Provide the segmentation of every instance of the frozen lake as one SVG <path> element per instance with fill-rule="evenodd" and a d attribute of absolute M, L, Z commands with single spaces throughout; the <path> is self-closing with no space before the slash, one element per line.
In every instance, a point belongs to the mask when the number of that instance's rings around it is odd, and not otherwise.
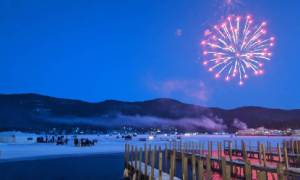
<path fill-rule="evenodd" d="M 95 146 L 87 147 L 75 147 L 70 141 L 68 145 L 59 146 L 54 144 L 50 144 L 32 143 L 26 142 L 27 137 L 34 137 L 37 135 L 31 134 L 26 134 L 22 133 L 17 135 L 17 143 L 0 143 L 0 162 L 14 161 L 30 159 L 37 159 L 53 157 L 58 157 L 78 155 L 95 154 L 105 154 L 120 153 L 124 152 L 125 143 L 129 143 L 138 146 L 143 146 L 145 143 L 155 145 L 160 145 L 163 147 L 173 141 L 179 141 L 175 135 L 171 136 L 161 135 L 156 136 L 153 140 L 148 140 L 148 135 L 139 135 L 131 140 L 130 141 L 126 141 L 115 136 L 103 135 L 81 135 L 77 137 L 84 138 L 97 139 L 98 141 Z M 256 146 L 257 141 L 260 141 L 262 143 L 271 142 L 275 147 L 277 143 L 280 143 L 284 140 L 299 139 L 300 141 L 300 137 L 292 137 L 288 136 L 282 137 L 248 136 L 243 136 L 221 135 L 181 135 L 181 142 L 189 142 L 202 143 L 206 146 L 208 141 L 217 142 L 223 142 L 224 140 L 228 140 L 237 141 L 239 144 L 242 139 L 248 145 Z M 146 138 L 148 141 L 140 141 L 141 138 Z M 70 135 L 69 138 L 73 138 Z"/>
<path fill-rule="evenodd" d="M 116 136 L 104 135 L 79 135 L 78 138 L 84 138 L 97 139 L 98 141 L 95 146 L 85 147 L 77 147 L 72 144 L 72 136 L 69 135 L 70 141 L 67 145 L 63 145 L 36 143 L 34 141 L 28 142 L 26 138 L 31 137 L 34 139 L 39 135 L 31 134 L 17 133 L 16 139 L 16 143 L 0 143 L 0 180 L 7 180 L 15 179 L 22 180 L 47 180 L 58 179 L 71 180 L 75 179 L 84 180 L 88 179 L 91 180 L 97 179 L 114 180 L 122 179 L 124 160 L 124 149 L 125 143 L 129 143 L 133 145 L 143 147 L 145 143 L 153 145 L 160 145 L 164 148 L 165 144 L 169 145 L 170 143 L 175 141 L 202 143 L 207 146 L 208 141 L 217 142 L 222 142 L 225 140 L 230 140 L 240 142 L 241 140 L 255 147 L 258 140 L 262 143 L 271 142 L 274 147 L 277 143 L 281 143 L 283 140 L 300 139 L 300 137 L 264 137 L 260 136 L 256 137 L 252 136 L 247 137 L 243 136 L 238 137 L 230 135 L 181 135 L 179 140 L 176 136 L 158 135 L 152 140 L 148 140 L 148 135 L 138 135 L 128 142 Z M 176 169 L 180 169 L 180 164 L 178 164 Z M 148 141 L 141 141 L 141 139 L 146 140 Z"/>

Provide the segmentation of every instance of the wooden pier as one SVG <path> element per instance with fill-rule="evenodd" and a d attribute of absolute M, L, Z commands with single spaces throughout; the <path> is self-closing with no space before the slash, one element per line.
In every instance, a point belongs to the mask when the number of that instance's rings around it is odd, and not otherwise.
<path fill-rule="evenodd" d="M 159 146 L 144 145 L 143 147 L 137 147 L 127 144 L 125 146 L 125 170 L 128 171 L 128 176 L 137 180 L 141 179 L 145 179 L 149 180 L 156 179 L 160 180 L 165 179 L 171 180 L 176 179 L 191 180 L 218 179 L 247 179 L 245 180 L 255 179 L 259 180 L 272 179 L 284 180 L 285 179 L 300 179 L 299 157 L 300 157 L 299 151 L 293 151 L 285 144 L 282 149 L 278 143 L 277 148 L 277 153 L 273 152 L 271 147 L 265 148 L 265 144 L 259 143 L 259 150 L 247 150 L 245 143 L 241 142 L 242 149 L 232 148 L 232 142 L 216 142 L 217 148 L 213 149 L 213 143 L 209 142 L 206 147 L 202 143 L 188 142 L 173 142 L 163 147 Z"/>

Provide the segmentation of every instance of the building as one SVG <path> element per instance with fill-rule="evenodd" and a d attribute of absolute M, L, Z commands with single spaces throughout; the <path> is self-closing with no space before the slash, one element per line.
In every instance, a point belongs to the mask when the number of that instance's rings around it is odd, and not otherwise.
<path fill-rule="evenodd" d="M 4 132 L 0 133 L 0 143 L 16 143 L 16 136 L 14 132 Z"/>
<path fill-rule="evenodd" d="M 252 128 L 244 130 L 240 130 L 236 132 L 236 135 L 239 136 L 287 136 L 292 134 L 290 129 L 286 130 L 269 129 L 267 129 L 263 127 L 260 127 L 255 129 L 253 128 Z"/>
<path fill-rule="evenodd" d="M 6 132 L 0 132 L 0 143 L 13 143 L 26 144 L 35 143 L 36 135 L 34 134 L 18 132 L 13 131 L 10 131 Z"/>
<path fill-rule="evenodd" d="M 297 130 L 292 130 L 292 135 L 295 136 L 300 136 L 300 129 L 295 129 Z"/>

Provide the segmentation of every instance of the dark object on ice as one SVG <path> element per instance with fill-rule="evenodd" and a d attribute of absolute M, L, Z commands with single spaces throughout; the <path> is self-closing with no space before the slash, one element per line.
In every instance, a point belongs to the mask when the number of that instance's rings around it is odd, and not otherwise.
<path fill-rule="evenodd" d="M 127 135 L 123 137 L 125 138 L 123 139 L 128 140 L 132 140 L 132 136 L 131 135 Z"/>
<path fill-rule="evenodd" d="M 86 138 L 84 138 L 80 140 L 81 147 L 82 146 L 94 146 L 96 142 L 95 140 L 90 140 Z"/>
<path fill-rule="evenodd" d="M 74 144 L 75 146 L 79 146 L 79 140 L 76 136 L 74 139 Z"/>
<path fill-rule="evenodd" d="M 147 138 L 139 138 L 139 141 L 147 141 Z"/>
<path fill-rule="evenodd" d="M 64 145 L 68 143 L 68 139 L 63 136 L 58 136 L 60 137 L 57 137 L 56 145 Z"/>
<path fill-rule="evenodd" d="M 28 137 L 27 139 L 28 141 L 32 141 L 34 139 L 32 137 Z"/>
<path fill-rule="evenodd" d="M 74 145 L 77 146 L 83 147 L 90 146 L 94 146 L 98 141 L 95 139 L 91 140 L 87 138 L 82 138 L 80 139 L 76 137 L 74 139 Z"/>
<path fill-rule="evenodd" d="M 36 140 L 37 143 L 44 143 L 44 138 L 42 137 L 37 137 Z"/>
<path fill-rule="evenodd" d="M 37 143 L 51 143 L 53 142 L 49 141 L 47 137 L 44 137 L 40 136 L 42 137 L 37 137 L 36 140 Z"/>
<path fill-rule="evenodd" d="M 64 136 L 48 136 L 46 135 L 45 137 L 41 136 L 37 137 L 36 140 L 37 143 L 56 143 L 56 145 L 64 145 L 68 143 L 68 138 Z M 30 140 L 30 138 L 27 139 Z"/>

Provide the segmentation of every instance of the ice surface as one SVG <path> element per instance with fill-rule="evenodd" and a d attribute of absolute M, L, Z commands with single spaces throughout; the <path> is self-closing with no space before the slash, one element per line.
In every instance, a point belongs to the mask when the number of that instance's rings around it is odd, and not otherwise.
<path fill-rule="evenodd" d="M 72 142 L 72 136 L 70 135 L 67 137 L 71 139 L 68 145 L 64 145 L 33 143 L 28 143 L 27 140 L 28 137 L 32 137 L 35 139 L 38 135 L 34 134 L 20 133 L 15 133 L 17 139 L 16 143 L 0 143 L 0 161 L 29 159 L 38 158 L 45 158 L 62 156 L 75 155 L 93 154 L 116 153 L 120 153 L 124 152 L 125 143 L 129 143 L 132 145 L 143 147 L 145 143 L 155 145 L 161 145 L 163 149 L 167 143 L 169 145 L 171 141 L 179 141 L 175 135 L 168 136 L 164 135 L 160 135 L 156 136 L 153 140 L 148 140 L 148 135 L 139 135 L 131 140 L 126 142 L 124 139 L 118 138 L 114 135 L 78 135 L 79 138 L 84 138 L 97 139 L 98 141 L 95 146 L 85 147 L 75 147 Z M 206 146 L 208 141 L 218 142 L 222 142 L 225 140 L 237 140 L 239 143 L 241 139 L 249 145 L 256 146 L 256 142 L 260 141 L 261 143 L 270 142 L 275 146 L 277 143 L 281 143 L 283 140 L 298 139 L 300 140 L 300 137 L 253 137 L 255 136 L 244 137 L 242 136 L 238 137 L 230 135 L 188 135 L 186 136 L 182 135 L 180 139 L 184 142 L 191 141 L 197 143 L 204 143 Z M 148 141 L 140 141 L 139 138 L 146 138 Z"/>

